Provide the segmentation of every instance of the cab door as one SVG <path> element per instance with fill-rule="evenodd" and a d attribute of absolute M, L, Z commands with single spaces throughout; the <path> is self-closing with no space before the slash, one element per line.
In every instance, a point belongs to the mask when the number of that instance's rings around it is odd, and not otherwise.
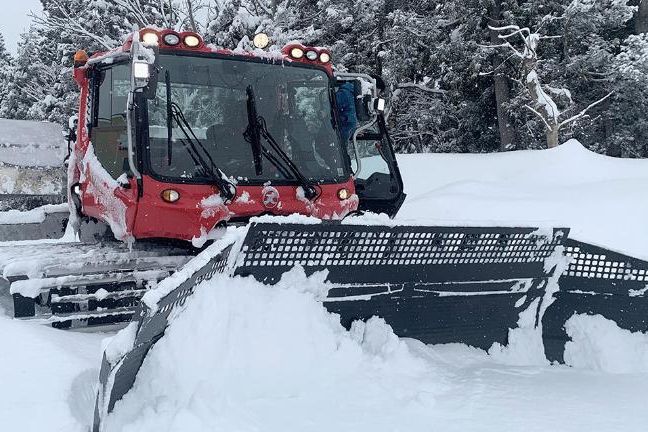
<path fill-rule="evenodd" d="M 91 107 L 90 142 L 81 165 L 81 175 L 80 180 L 82 211 L 85 215 L 99 219 L 109 224 L 116 238 L 120 240 L 127 240 L 131 238 L 138 200 L 138 186 L 129 171 L 128 156 L 127 100 L 130 87 L 130 63 L 122 63 L 92 70 L 91 91 Z"/>
<path fill-rule="evenodd" d="M 359 210 L 386 214 L 392 218 L 396 215 L 405 199 L 401 174 L 395 156 L 391 139 L 388 133 L 383 115 L 379 113 L 374 123 L 366 128 L 360 127 L 356 136 L 355 149 L 352 149 L 352 167 L 355 173 L 355 183 L 356 193 L 359 198 Z"/>

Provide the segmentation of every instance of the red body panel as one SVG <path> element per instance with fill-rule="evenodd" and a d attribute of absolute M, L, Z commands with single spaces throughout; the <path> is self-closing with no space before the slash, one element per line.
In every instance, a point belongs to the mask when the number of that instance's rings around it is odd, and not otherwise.
<path fill-rule="evenodd" d="M 255 186 L 237 185 L 237 196 L 226 206 L 220 198 L 219 192 L 214 186 L 179 183 L 169 183 L 158 181 L 147 175 L 142 175 L 141 183 L 142 187 L 141 196 L 136 179 L 130 179 L 127 188 L 117 183 L 96 160 L 92 149 L 87 128 L 89 117 L 88 110 L 89 80 L 86 74 L 88 67 L 75 67 L 74 77 L 81 90 L 77 142 L 70 161 L 68 176 L 69 186 L 80 183 L 82 211 L 85 215 L 99 219 L 109 224 L 116 238 L 123 240 L 142 238 L 163 238 L 187 240 L 202 238 L 219 223 L 234 219 L 242 219 L 265 214 L 282 215 L 299 214 L 325 219 L 340 219 L 359 208 L 352 177 L 340 184 L 317 185 L 318 197 L 311 201 L 305 199 L 298 186 Z M 212 52 L 241 57 L 254 56 L 254 53 L 242 54 L 211 48 L 202 43 L 196 47 L 186 47 L 182 43 L 174 47 L 165 46 L 164 48 L 196 52 Z M 294 61 L 314 64 L 332 75 L 331 63 L 324 64 L 306 59 L 291 59 L 285 49 L 283 54 L 267 54 L 270 57 L 289 62 Z M 160 196 L 165 189 L 173 189 L 179 193 L 180 199 L 173 203 L 166 202 Z M 131 37 L 121 47 L 109 53 L 94 55 L 93 59 L 129 51 L 132 43 Z M 338 197 L 338 191 L 343 188 L 347 190 L 349 198 L 342 200 Z M 157 32 L 162 37 L 171 30 Z M 182 39 L 188 33 L 178 33 Z M 145 28 L 142 32 L 152 31 Z"/>
<path fill-rule="evenodd" d="M 337 195 L 339 189 L 344 188 L 352 192 L 354 187 L 352 179 L 342 184 L 320 185 L 321 192 L 318 198 L 311 202 L 298 196 L 298 186 L 238 186 L 236 196 L 232 202 L 226 205 L 222 203 L 217 188 L 207 185 L 163 183 L 144 175 L 143 181 L 143 196 L 139 201 L 137 215 L 132 233 L 135 238 L 159 237 L 191 240 L 207 233 L 218 223 L 234 218 L 246 218 L 266 214 L 282 215 L 299 214 L 325 219 L 340 219 L 357 209 L 358 200 L 355 194 L 345 200 L 340 200 Z M 173 203 L 166 202 L 160 197 L 164 189 L 173 189 L 180 193 L 180 199 Z M 276 195 L 268 189 L 275 189 L 278 194 L 278 200 L 264 203 L 264 198 Z"/>

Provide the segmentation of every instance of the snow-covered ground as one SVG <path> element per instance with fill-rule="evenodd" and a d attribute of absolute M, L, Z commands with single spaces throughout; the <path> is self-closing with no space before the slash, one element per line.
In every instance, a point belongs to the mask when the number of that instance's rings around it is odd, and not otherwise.
<path fill-rule="evenodd" d="M 573 367 L 533 361 L 518 351 L 492 350 L 496 355 L 462 345 L 425 346 L 417 341 L 396 338 L 379 318 L 346 331 L 316 300 L 323 283 L 294 271 L 277 287 L 267 287 L 250 280 L 217 278 L 203 284 L 147 359 L 135 387 L 117 407 L 108 427 L 109 431 L 325 431 L 336 429 L 355 431 L 641 431 L 648 425 L 648 336 L 624 331 L 600 317 L 575 317 L 567 327 L 573 338 L 564 356 Z M 648 191 L 648 161 L 615 160 L 591 154 L 573 141 L 555 150 L 487 155 L 406 155 L 399 158 L 409 196 L 399 216 L 402 220 L 437 224 L 570 226 L 574 237 L 648 258 Z M 0 318 L 0 430 L 43 431 L 85 431 L 93 410 L 92 389 L 100 363 L 102 334 L 64 332 Z"/>
<path fill-rule="evenodd" d="M 522 151 L 494 154 L 470 154 L 400 155 L 399 160 L 408 197 L 399 214 L 399 219 L 421 221 L 438 225 L 564 226 L 571 228 L 570 237 L 620 251 L 633 256 L 648 258 L 648 160 L 609 158 L 589 151 L 573 140 L 551 150 L 535 151 Z"/>

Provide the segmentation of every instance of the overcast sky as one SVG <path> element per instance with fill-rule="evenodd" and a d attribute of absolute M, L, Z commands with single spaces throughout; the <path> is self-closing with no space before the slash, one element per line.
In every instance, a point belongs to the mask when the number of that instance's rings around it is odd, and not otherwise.
<path fill-rule="evenodd" d="M 0 0 L 1 5 L 0 20 L 0 31 L 3 35 L 8 49 L 12 54 L 16 53 L 19 36 L 22 32 L 28 28 L 31 20 L 28 16 L 29 12 L 32 11 L 39 14 L 41 10 L 41 5 L 40 0 Z"/>

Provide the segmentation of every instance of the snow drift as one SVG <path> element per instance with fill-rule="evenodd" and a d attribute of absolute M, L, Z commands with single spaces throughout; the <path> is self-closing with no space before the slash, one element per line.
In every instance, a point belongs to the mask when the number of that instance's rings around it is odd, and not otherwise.
<path fill-rule="evenodd" d="M 290 425 L 290 430 L 428 430 L 432 423 L 452 429 L 465 400 L 457 389 L 470 393 L 462 378 L 447 372 L 458 367 L 444 365 L 435 354 L 441 349 L 398 339 L 380 317 L 354 325 L 349 332 L 340 326 L 338 318 L 321 307 L 322 278 L 308 278 L 297 268 L 276 286 L 268 287 L 250 279 L 217 277 L 200 285 L 183 313 L 179 314 L 146 359 L 132 391 L 117 403 L 105 426 L 107 431 L 170 430 L 278 430 Z M 576 237 L 646 258 L 648 200 L 637 201 L 648 185 L 648 162 L 596 156 L 572 140 L 555 150 L 485 155 L 400 155 L 409 195 L 397 223 L 473 225 L 569 226 Z M 596 317 L 583 317 L 569 321 L 568 330 L 573 340 L 565 359 L 575 368 L 634 373 L 645 371 L 646 335 L 624 335 L 611 323 L 600 323 Z M 511 346 L 492 346 L 490 354 L 470 351 L 476 362 L 496 371 L 485 373 L 495 394 L 505 367 L 530 368 L 530 375 L 549 376 L 558 389 L 568 368 L 550 368 L 541 347 L 537 328 L 523 325 L 529 317 L 520 315 L 520 328 L 512 331 Z M 502 394 L 498 395 L 521 412 L 514 415 L 500 409 L 500 416 L 484 422 L 484 431 L 505 428 L 582 430 L 583 424 L 611 427 L 606 417 L 570 423 L 571 415 L 561 411 L 555 418 L 544 418 L 533 428 L 522 418 L 535 403 L 525 403 L 543 385 L 543 378 L 531 381 L 515 378 L 526 390 L 519 392 L 520 402 Z M 487 393 L 474 396 L 483 412 L 468 416 L 472 420 L 462 423 L 465 430 L 475 426 L 479 416 L 488 417 L 493 407 Z M 466 349 L 448 348 L 459 364 Z M 618 366 L 633 353 L 637 357 L 627 369 Z M 593 378 L 583 370 L 576 381 L 582 383 Z M 553 410 L 560 410 L 562 403 L 544 401 Z M 445 408 L 457 410 L 455 417 L 442 415 Z M 624 424 L 633 424 L 633 419 L 625 417 Z M 604 388 L 613 382 L 606 378 Z"/>
<path fill-rule="evenodd" d="M 106 431 L 166 430 L 171 431 L 233 431 L 284 430 L 289 425 L 290 430 L 328 431 L 333 430 L 362 430 L 383 431 L 394 430 L 396 422 L 402 430 L 427 430 L 434 403 L 434 396 L 444 389 L 444 377 L 428 362 L 412 354 L 405 343 L 398 339 L 382 319 L 374 318 L 365 323 L 356 323 L 349 332 L 340 325 L 338 316 L 327 312 L 316 298 L 323 287 L 321 275 L 309 278 L 298 268 L 287 274 L 277 286 L 269 287 L 247 278 L 230 279 L 219 276 L 201 285 L 182 313 L 177 316 L 164 337 L 153 348 L 146 359 L 133 389 L 115 406 L 115 410 L 108 418 Z"/>
<path fill-rule="evenodd" d="M 424 154 L 398 155 L 408 197 L 397 219 L 441 225 L 558 226 L 569 226 L 572 238 L 609 248 L 642 259 L 648 258 L 648 160 L 612 158 L 591 152 L 573 139 L 556 148 L 539 151 L 535 150 L 488 154 Z"/>
<path fill-rule="evenodd" d="M 614 322 L 599 315 L 591 316 L 582 314 L 573 316 L 565 323 L 565 329 L 572 340 L 565 345 L 565 362 L 571 366 L 613 373 L 648 373 L 648 335 L 641 332 L 632 332 L 621 328 Z"/>

